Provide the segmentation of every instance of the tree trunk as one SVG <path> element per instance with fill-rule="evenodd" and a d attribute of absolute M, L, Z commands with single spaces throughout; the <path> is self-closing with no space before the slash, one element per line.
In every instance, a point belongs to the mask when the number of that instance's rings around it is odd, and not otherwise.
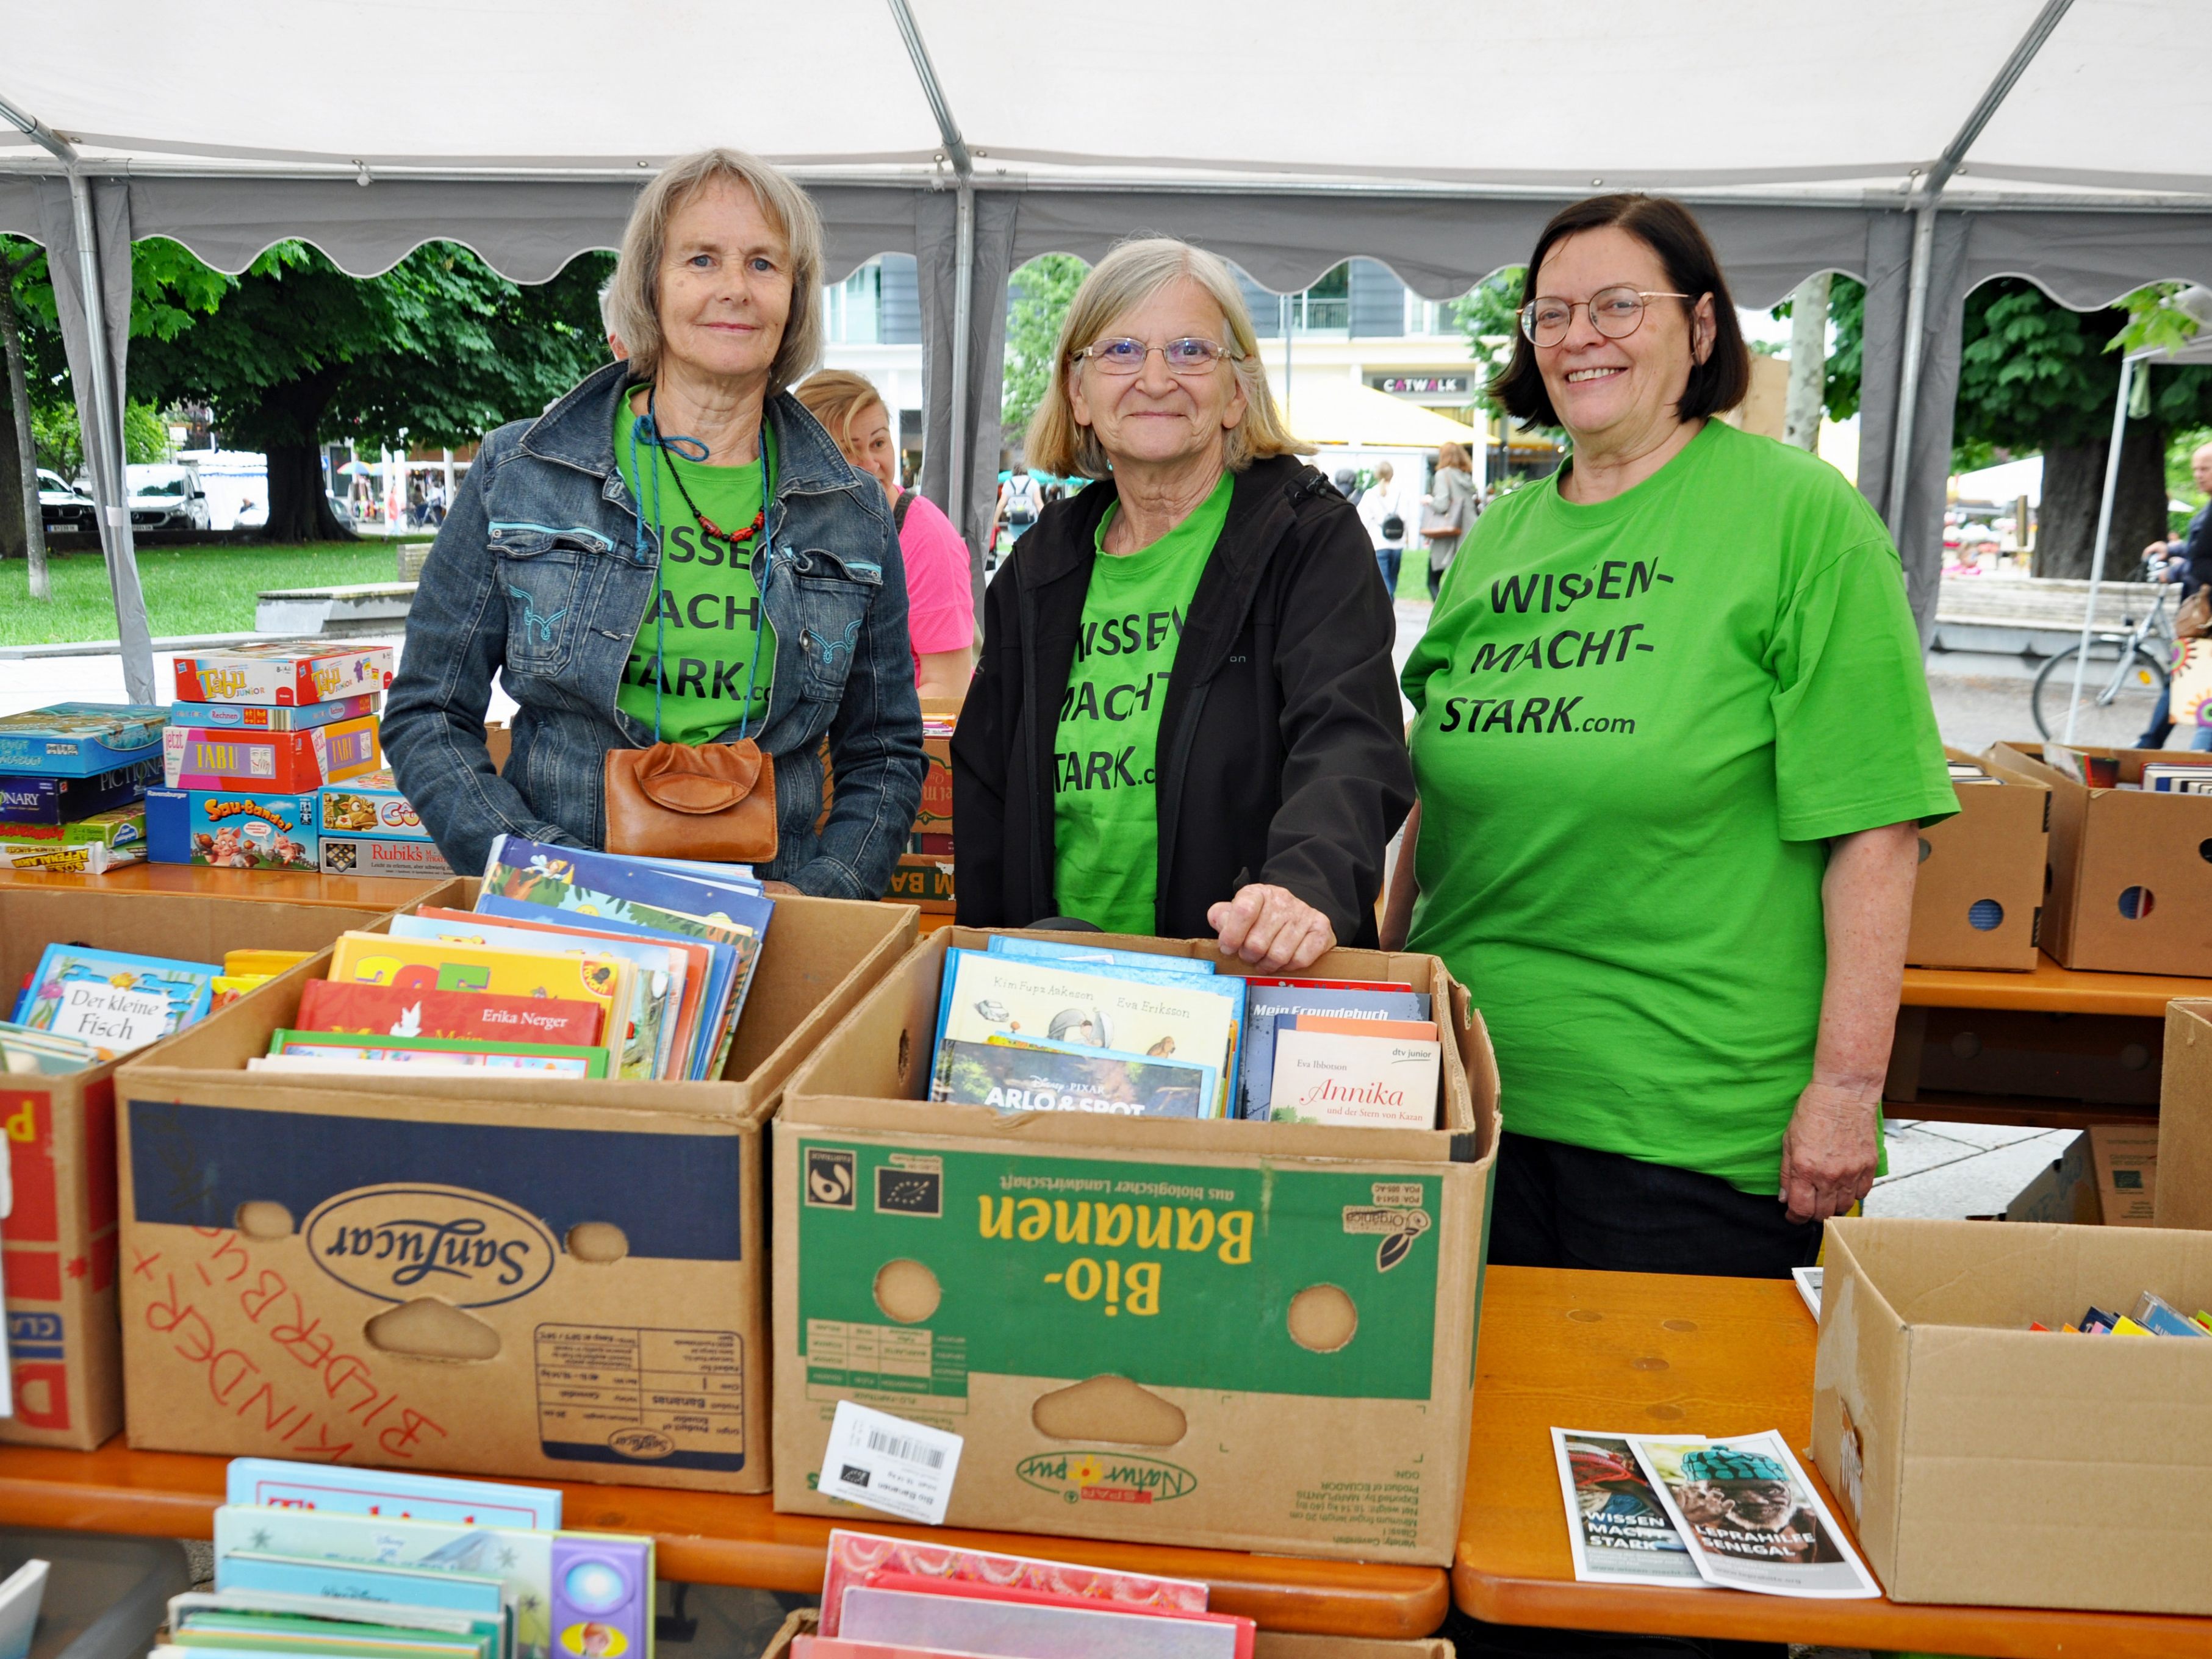
<path fill-rule="evenodd" d="M 1826 392 L 1826 340 L 1831 274 L 1824 271 L 1805 279 L 1792 294 L 1789 378 L 1785 405 L 1784 441 L 1810 453 L 1816 453 Z"/>
<path fill-rule="evenodd" d="M 13 556 L 19 546 L 28 563 L 28 596 L 34 600 L 52 599 L 21 343 L 12 291 L 13 268 L 0 271 L 0 354 L 5 357 L 9 394 L 3 418 L 0 418 L 0 438 L 12 439 L 0 453 L 0 556 Z M 12 505 L 8 495 L 10 474 L 17 489 Z M 13 529 L 17 523 L 22 527 L 20 538 Z"/>
<path fill-rule="evenodd" d="M 331 508 L 325 488 L 318 446 L 312 443 L 270 443 L 266 447 L 269 507 L 265 534 L 270 540 L 283 543 L 356 539 L 355 531 L 337 519 Z"/>
<path fill-rule="evenodd" d="M 2109 444 L 2101 440 L 2093 444 L 2047 449 L 2045 453 L 2040 509 L 2033 568 L 2038 576 L 2087 579 L 2091 574 Z M 2142 548 L 2167 533 L 2165 453 L 2167 435 L 2162 422 L 2148 418 L 2130 422 L 2125 428 L 2105 568 L 2106 580 L 2137 580 Z"/>

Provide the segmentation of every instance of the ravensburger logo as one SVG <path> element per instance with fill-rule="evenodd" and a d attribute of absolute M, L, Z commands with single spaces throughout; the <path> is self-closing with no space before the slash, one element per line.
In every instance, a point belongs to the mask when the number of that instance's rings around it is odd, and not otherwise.
<path fill-rule="evenodd" d="M 310 1214 L 303 1231 L 314 1261 L 339 1282 L 374 1298 L 397 1303 L 428 1293 L 460 1308 L 493 1306 L 527 1295 L 548 1279 L 556 1257 L 556 1242 L 537 1219 L 497 1199 L 463 1188 L 423 1185 L 392 1185 L 356 1189 L 331 1198 Z"/>

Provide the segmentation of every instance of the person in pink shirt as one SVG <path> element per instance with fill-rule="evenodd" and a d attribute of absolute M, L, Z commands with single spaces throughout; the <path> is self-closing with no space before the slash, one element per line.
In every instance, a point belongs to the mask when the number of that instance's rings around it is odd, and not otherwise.
<path fill-rule="evenodd" d="M 902 491 L 897 483 L 897 453 L 886 407 L 873 384 L 857 373 L 823 369 L 794 389 L 796 397 L 817 420 L 854 466 L 879 478 L 893 508 L 908 586 L 910 646 L 920 696 L 961 702 L 967 691 L 974 662 L 975 619 L 969 550 L 945 512 L 916 491 Z"/>

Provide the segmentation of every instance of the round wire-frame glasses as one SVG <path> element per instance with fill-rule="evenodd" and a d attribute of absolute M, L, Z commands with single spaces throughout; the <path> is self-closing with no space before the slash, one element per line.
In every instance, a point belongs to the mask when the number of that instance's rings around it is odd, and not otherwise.
<path fill-rule="evenodd" d="M 1636 290 L 1624 284 L 1601 289 L 1586 301 L 1571 301 L 1553 296 L 1537 296 L 1521 307 L 1517 315 L 1522 333 L 1534 344 L 1548 349 L 1562 343 L 1571 327 L 1575 309 L 1586 309 L 1593 326 L 1604 337 L 1617 339 L 1633 334 L 1640 325 L 1650 301 L 1659 298 L 1691 299 L 1690 295 L 1679 293 Z"/>

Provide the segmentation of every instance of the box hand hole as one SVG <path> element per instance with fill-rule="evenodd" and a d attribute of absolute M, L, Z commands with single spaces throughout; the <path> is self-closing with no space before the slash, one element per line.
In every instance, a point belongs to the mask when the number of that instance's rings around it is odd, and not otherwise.
<path fill-rule="evenodd" d="M 1978 931 L 1993 931 L 2002 924 L 2004 913 L 2002 904 L 1994 899 L 1986 898 L 1972 902 L 1966 914 L 1970 926 Z"/>
<path fill-rule="evenodd" d="M 2131 885 L 2120 893 L 2118 902 L 2120 914 L 2127 920 L 2142 920 L 2151 914 L 2154 906 L 2154 895 L 2147 886 Z"/>
<path fill-rule="evenodd" d="M 617 1224 L 603 1222 L 583 1222 L 573 1226 L 565 1237 L 566 1252 L 575 1261 L 597 1264 L 611 1263 L 623 1259 L 628 1253 L 627 1236 Z"/>
<path fill-rule="evenodd" d="M 924 1264 L 908 1259 L 896 1259 L 885 1264 L 877 1273 L 873 1285 L 874 1299 L 879 1310 L 889 1318 L 901 1324 L 921 1323 L 934 1315 L 941 1303 L 941 1287 L 934 1273 Z"/>
<path fill-rule="evenodd" d="M 1032 1407 L 1032 1425 L 1041 1433 L 1053 1439 L 1159 1447 L 1176 1444 L 1188 1433 L 1188 1418 L 1180 1407 L 1127 1378 L 1115 1374 L 1103 1374 L 1040 1396 Z"/>
<path fill-rule="evenodd" d="M 420 1297 L 373 1316 L 365 1323 L 364 1335 L 371 1346 L 386 1353 L 448 1361 L 479 1361 L 495 1358 L 501 1350 L 499 1334 L 489 1324 L 460 1310 L 431 1297 Z"/>
<path fill-rule="evenodd" d="M 1322 1284 L 1308 1286 L 1291 1298 L 1286 1321 L 1291 1339 L 1304 1349 L 1321 1353 L 1336 1352 L 1349 1345 L 1356 1334 L 1358 1322 L 1357 1306 L 1349 1294 L 1335 1285 Z"/>
<path fill-rule="evenodd" d="M 1923 836 L 1917 839 L 1917 862 L 1924 863 L 1933 852 L 1929 842 Z"/>
<path fill-rule="evenodd" d="M 247 1200 L 238 1205 L 234 1219 L 234 1229 L 248 1239 L 264 1242 L 277 1240 L 291 1236 L 295 1230 L 295 1218 L 287 1206 L 273 1200 Z"/>

